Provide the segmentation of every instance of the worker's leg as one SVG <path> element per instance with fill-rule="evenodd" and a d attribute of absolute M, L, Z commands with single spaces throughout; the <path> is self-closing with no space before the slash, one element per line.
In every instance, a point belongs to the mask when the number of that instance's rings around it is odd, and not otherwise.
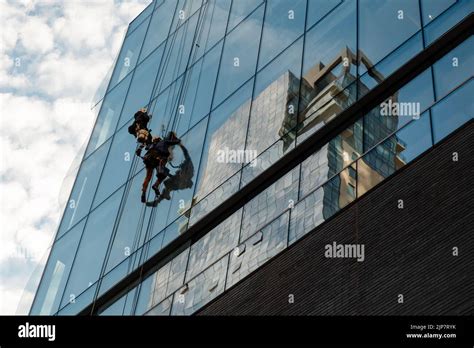
<path fill-rule="evenodd" d="M 155 183 L 152 187 L 156 194 L 159 195 L 159 187 L 162 182 L 167 176 L 169 172 L 169 170 L 170 169 L 166 168 L 166 161 L 161 161 L 157 168 L 157 179 Z"/>
<path fill-rule="evenodd" d="M 151 181 L 153 174 L 153 167 L 148 167 L 147 165 L 146 170 L 146 175 L 143 182 L 142 189 L 142 194 L 141 198 L 142 202 L 146 201 L 146 192 L 150 181 Z"/>

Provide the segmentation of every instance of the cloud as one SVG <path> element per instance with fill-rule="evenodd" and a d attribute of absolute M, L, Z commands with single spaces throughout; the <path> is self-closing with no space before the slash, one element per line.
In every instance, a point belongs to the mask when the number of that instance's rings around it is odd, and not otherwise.
<path fill-rule="evenodd" d="M 73 174 L 78 167 L 70 166 L 90 134 L 96 111 L 90 109 L 92 98 L 118 53 L 129 22 L 143 10 L 151 0 L 110 1 L 106 0 L 80 1 L 0 1 L 0 19 L 2 23 L 0 61 L 0 108 L 2 115 L 0 119 L 0 222 L 2 229 L 0 236 L 0 314 L 27 313 L 64 206 L 64 191 L 71 191 L 71 180 L 64 180 L 69 170 Z"/>

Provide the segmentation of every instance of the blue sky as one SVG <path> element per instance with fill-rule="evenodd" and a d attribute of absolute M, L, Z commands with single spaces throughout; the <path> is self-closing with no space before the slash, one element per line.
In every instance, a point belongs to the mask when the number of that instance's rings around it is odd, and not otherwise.
<path fill-rule="evenodd" d="M 111 67 L 119 51 L 128 23 L 142 11 L 152 0 L 38 0 L 0 0 L 0 21 L 2 25 L 0 48 L 0 227 L 0 314 L 22 314 L 27 313 L 45 262 L 74 178 L 84 145 L 90 134 L 97 110 L 91 108 L 96 93 Z"/>

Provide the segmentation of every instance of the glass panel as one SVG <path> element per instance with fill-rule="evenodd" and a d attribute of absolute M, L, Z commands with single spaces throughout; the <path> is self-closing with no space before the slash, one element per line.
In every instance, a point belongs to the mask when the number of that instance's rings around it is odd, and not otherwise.
<path fill-rule="evenodd" d="M 90 214 L 74 262 L 61 305 L 65 305 L 70 299 L 75 297 L 94 283 L 99 277 L 104 259 L 107 249 L 117 213 L 120 201 L 122 199 L 123 189 L 118 191 L 106 201 Z"/>
<path fill-rule="evenodd" d="M 142 283 L 136 311 L 137 316 L 138 315 L 142 314 L 157 305 L 183 285 L 188 257 L 189 249 L 186 249 L 162 267 L 156 272 L 147 278 Z"/>
<path fill-rule="evenodd" d="M 150 25 L 144 42 L 143 47 L 140 58 L 141 61 L 146 57 L 167 38 L 170 28 L 171 23 L 176 6 L 176 2 L 167 0 L 155 10 L 151 19 Z"/>
<path fill-rule="evenodd" d="M 359 0 L 359 48 L 362 58 L 366 58 L 370 66 L 375 64 L 414 34 L 421 28 L 420 24 L 419 5 L 417 1 L 408 0 L 388 1 Z M 366 71 L 366 63 L 359 72 L 359 75 Z"/>
<path fill-rule="evenodd" d="M 364 153 L 368 150 L 412 120 L 420 117 L 421 113 L 434 103 L 431 69 L 427 69 L 422 73 L 412 80 L 396 93 L 376 107 L 370 112 L 364 116 Z"/>
<path fill-rule="evenodd" d="M 111 141 L 108 141 L 105 145 L 99 148 L 98 151 L 93 154 L 83 162 L 77 177 L 64 213 L 56 239 L 60 237 L 76 223 L 82 219 L 89 211 L 96 189 L 105 160 Z"/>
<path fill-rule="evenodd" d="M 289 213 L 287 212 L 255 234 L 239 246 L 230 256 L 230 261 L 227 279 L 226 290 L 232 286 L 254 270 L 258 268 L 287 247 L 288 233 Z"/>
<path fill-rule="evenodd" d="M 358 196 L 363 195 L 377 184 L 411 161 L 420 154 L 432 146 L 429 113 L 424 113 L 419 120 L 414 120 L 395 134 L 369 152 L 357 161 L 358 182 L 357 191 Z"/>
<path fill-rule="evenodd" d="M 186 279 L 191 279 L 211 265 L 237 246 L 239 239 L 240 226 L 242 210 L 240 209 L 229 217 L 191 246 L 189 261 L 189 265 L 186 274 Z"/>
<path fill-rule="evenodd" d="M 169 316 L 171 311 L 172 300 L 172 296 L 170 296 L 170 297 L 166 299 L 147 312 L 145 315 L 154 316 Z"/>
<path fill-rule="evenodd" d="M 231 2 L 231 0 L 208 0 L 204 10 L 204 21 L 202 25 L 201 34 L 197 41 L 197 45 L 195 48 L 195 53 L 194 61 L 198 59 L 211 48 L 224 36 L 228 18 Z"/>
<path fill-rule="evenodd" d="M 324 183 L 330 178 L 338 173 L 345 167 L 362 154 L 362 144 L 363 136 L 362 121 L 360 120 L 353 125 L 349 127 L 343 132 L 334 138 L 315 153 L 302 162 L 300 190 L 300 196 L 305 196 Z"/>
<path fill-rule="evenodd" d="M 163 46 L 162 46 L 157 50 L 138 66 L 134 74 L 121 116 L 119 124 L 119 127 L 130 121 L 134 115 L 140 108 L 147 107 L 151 97 L 155 80 L 161 60 L 163 51 Z"/>
<path fill-rule="evenodd" d="M 474 103 L 473 99 L 474 91 L 474 80 L 472 77 L 470 81 L 448 96 L 432 108 L 432 113 L 434 140 L 436 143 L 469 120 L 474 118 Z"/>
<path fill-rule="evenodd" d="M 456 2 L 456 0 L 420 0 L 422 13 L 423 25 L 427 25 L 439 15 Z"/>
<path fill-rule="evenodd" d="M 241 163 L 246 160 L 244 151 L 243 151 L 251 101 L 253 80 L 251 80 L 219 107 L 213 111 L 210 117 L 197 183 L 197 188 L 194 199 L 199 201 L 214 189 L 223 183 L 241 168 Z M 213 197 L 213 201 L 211 205 L 219 204 L 226 197 L 237 189 L 240 176 L 227 185 L 223 191 L 216 192 L 217 196 Z M 201 211 L 210 211 L 204 205 L 200 205 Z M 198 213 L 197 209 L 193 209 L 192 216 Z M 243 158 L 238 158 L 238 154 Z"/>
<path fill-rule="evenodd" d="M 228 28 L 228 32 L 234 28 L 238 24 L 247 16 L 259 5 L 261 4 L 262 0 L 233 0 L 229 19 Z"/>
<path fill-rule="evenodd" d="M 342 0 L 309 0 L 308 3 L 307 26 L 307 30 L 313 26 L 317 22 L 325 16 L 337 6 L 343 2 Z M 338 9 L 334 10 L 338 12 Z"/>
<path fill-rule="evenodd" d="M 262 35 L 262 41 L 259 56 L 259 60 L 258 67 L 262 67 L 274 58 L 283 50 L 300 36 L 304 30 L 306 7 L 306 0 L 297 0 L 293 1 L 281 0 L 273 0 L 267 2 L 264 25 Z M 296 51 L 293 55 L 301 57 Z"/>
<path fill-rule="evenodd" d="M 124 203 L 115 234 L 107 263 L 106 272 L 114 267 L 127 258 L 141 246 L 144 242 L 144 232 L 151 212 L 151 208 L 147 208 L 140 200 L 142 180 L 142 175 L 140 174 L 132 179 L 130 189 Z M 127 266 L 130 270 L 131 265 Z"/>
<path fill-rule="evenodd" d="M 173 31 L 180 26 L 194 14 L 198 10 L 202 3 L 202 0 L 179 0 L 176 13 L 174 15 L 173 22 L 171 26 Z"/>
<path fill-rule="evenodd" d="M 74 300 L 66 303 L 64 307 L 57 314 L 61 316 L 70 315 L 76 315 L 85 308 L 92 303 L 97 286 L 97 282 L 87 288 L 85 291 L 78 296 L 74 298 Z"/>
<path fill-rule="evenodd" d="M 248 238 L 254 233 L 270 222 L 285 210 L 292 206 L 298 199 L 299 174 L 300 170 L 299 165 L 257 196 L 244 206 L 244 211 L 242 219 L 242 230 L 240 240 L 244 240 Z"/>
<path fill-rule="evenodd" d="M 151 105 L 152 118 L 150 122 L 150 129 L 154 131 L 153 134 L 159 135 L 163 137 L 166 135 L 166 131 L 167 127 L 171 128 L 171 122 L 172 118 L 178 115 L 178 101 L 179 93 L 182 83 L 182 78 L 180 78 L 158 96 L 158 97 L 154 99 Z"/>
<path fill-rule="evenodd" d="M 153 4 L 149 4 L 130 24 L 127 32 L 127 36 L 133 32 L 143 21 L 148 16 L 152 13 L 154 6 Z M 155 2 L 158 3 L 163 2 L 163 0 L 159 0 Z"/>
<path fill-rule="evenodd" d="M 425 37 L 426 45 L 430 44 L 446 32 L 453 27 L 465 17 L 469 14 L 474 11 L 474 2 L 470 0 L 458 0 L 455 5 L 451 7 L 430 23 L 427 26 L 425 30 Z M 429 1 L 432 3 L 435 1 Z"/>
<path fill-rule="evenodd" d="M 232 158 L 225 158 L 223 150 L 233 150 L 235 151 L 244 147 L 245 137 L 250 109 L 253 81 L 249 81 L 236 93 L 217 109 L 213 111 L 210 117 L 199 174 L 197 195 L 198 199 L 203 197 L 239 170 L 241 165 L 237 160 L 233 161 L 225 161 Z"/>
<path fill-rule="evenodd" d="M 294 146 L 294 132 L 288 133 L 296 126 L 297 120 L 298 101 L 301 71 L 301 57 L 303 40 L 300 39 L 265 68 L 257 74 L 255 86 L 254 99 L 252 104 L 249 128 L 246 147 L 247 151 L 253 152 L 258 155 L 273 144 L 282 136 L 284 140 L 279 144 L 278 155 L 280 157 L 286 152 Z M 257 160 L 254 165 L 258 166 L 262 164 Z M 277 151 L 276 147 L 273 151 Z"/>
<path fill-rule="evenodd" d="M 150 18 L 149 17 L 139 25 L 139 27 L 128 36 L 124 40 L 121 51 L 117 59 L 114 72 L 111 79 L 109 86 L 109 90 L 115 86 L 119 82 L 130 72 L 131 72 L 136 65 L 142 44 L 148 25 Z"/>
<path fill-rule="evenodd" d="M 337 11 L 332 12 L 307 32 L 303 66 L 303 78 L 301 86 L 300 121 L 302 123 L 299 132 L 306 137 L 325 124 L 354 101 L 356 97 L 355 83 L 351 85 L 350 89 L 343 91 L 348 86 L 356 79 L 356 10 L 355 1 L 346 1 L 338 7 Z"/>
<path fill-rule="evenodd" d="M 188 315 L 195 312 L 220 294 L 224 291 L 226 273 L 228 261 L 228 254 L 226 256 L 199 275 L 190 281 L 182 288 L 174 294 L 174 300 L 172 308 L 172 315 Z"/>
<path fill-rule="evenodd" d="M 141 282 L 140 289 L 140 294 L 138 298 L 137 305 L 135 311 L 135 315 L 141 315 L 147 311 L 148 309 L 152 307 L 152 303 L 149 294 L 152 294 L 152 291 L 153 277 L 149 277 L 147 278 Z"/>
<path fill-rule="evenodd" d="M 101 145 L 114 133 L 121 111 L 130 82 L 132 76 L 130 75 L 124 80 L 106 96 L 99 113 L 96 124 L 92 133 L 85 156 L 87 156 L 94 151 Z"/>
<path fill-rule="evenodd" d="M 474 37 L 471 37 L 458 46 L 433 65 L 434 78 L 435 82 L 436 94 L 438 100 L 440 99 L 470 77 L 474 76 L 474 54 L 473 50 L 474 44 Z"/>
<path fill-rule="evenodd" d="M 370 72 L 366 72 L 363 76 L 360 77 L 359 90 L 359 99 L 373 88 L 382 82 L 397 69 L 416 55 L 423 50 L 423 45 L 421 32 L 411 38 L 372 68 Z M 363 70 L 366 71 L 367 65 L 364 64 Z"/>
<path fill-rule="evenodd" d="M 357 179 L 353 177 L 353 169 L 347 168 L 332 178 L 320 187 L 306 196 L 295 205 L 291 213 L 291 220 L 289 236 L 289 243 L 292 244 L 306 234 L 326 220 L 355 199 L 354 193 Z"/>
<path fill-rule="evenodd" d="M 171 36 L 170 36 L 166 45 L 164 57 L 167 57 L 163 65 L 160 69 L 160 75 L 157 83 L 159 87 L 156 91 L 160 92 L 163 90 L 184 72 L 189 60 L 191 51 L 199 13 L 196 13 L 182 26 Z"/>
<path fill-rule="evenodd" d="M 106 316 L 119 315 L 119 316 L 123 315 L 123 312 L 126 300 L 127 295 L 125 295 L 116 301 L 111 305 L 104 310 L 98 313 L 98 314 L 102 316 Z"/>
<path fill-rule="evenodd" d="M 178 135 L 182 135 L 192 126 L 199 121 L 210 112 L 211 105 L 217 74 L 222 46 L 221 42 L 192 67 L 186 75 L 187 86 L 183 91 L 182 104 L 184 107 L 178 112 L 177 131 Z"/>
<path fill-rule="evenodd" d="M 135 143 L 132 135 L 128 133 L 127 127 L 124 127 L 114 136 L 109 154 L 98 186 L 96 195 L 94 199 L 93 208 L 95 207 L 107 198 L 122 185 L 124 184 L 129 174 L 134 157 Z M 142 161 L 139 159 L 135 159 L 135 161 Z"/>
<path fill-rule="evenodd" d="M 252 76 L 255 72 L 258 49 L 259 44 L 264 6 L 257 10 L 231 33 L 226 37 L 220 67 L 215 97 L 213 105 L 215 106 L 221 103 L 224 99 Z"/>
<path fill-rule="evenodd" d="M 170 211 L 167 219 L 167 223 L 174 221 L 180 215 L 184 214 L 189 216 L 189 209 L 192 203 L 197 173 L 201 157 L 201 153 L 207 125 L 207 118 L 197 125 L 188 133 L 182 138 L 181 146 L 175 146 L 172 155 L 173 157 L 169 164 L 171 175 L 163 181 L 160 199 L 170 199 Z"/>
<path fill-rule="evenodd" d="M 75 226 L 70 232 L 60 239 L 54 244 L 40 284 L 37 291 L 36 297 L 31 309 L 31 315 L 50 315 L 54 313 L 59 309 L 59 305 L 70 269 L 73 261 L 74 253 L 77 248 L 85 223 L 85 219 Z"/>

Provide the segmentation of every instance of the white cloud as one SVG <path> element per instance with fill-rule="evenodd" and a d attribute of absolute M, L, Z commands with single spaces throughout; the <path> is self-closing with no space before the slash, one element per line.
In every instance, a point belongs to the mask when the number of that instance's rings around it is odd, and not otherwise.
<path fill-rule="evenodd" d="M 64 207 L 64 191 L 70 191 L 71 180 L 63 180 L 67 175 L 73 161 L 88 137 L 95 117 L 95 111 L 90 110 L 91 101 L 118 52 L 128 24 L 151 0 L 131 0 L 119 2 L 106 0 L 74 1 L 36 1 L 32 0 L 10 1 L 0 0 L 0 18 L 2 25 L 0 48 L 0 222 L 0 314 L 25 313 L 28 309 L 50 245 Z M 20 58 L 20 66 L 15 65 L 15 58 Z"/>

